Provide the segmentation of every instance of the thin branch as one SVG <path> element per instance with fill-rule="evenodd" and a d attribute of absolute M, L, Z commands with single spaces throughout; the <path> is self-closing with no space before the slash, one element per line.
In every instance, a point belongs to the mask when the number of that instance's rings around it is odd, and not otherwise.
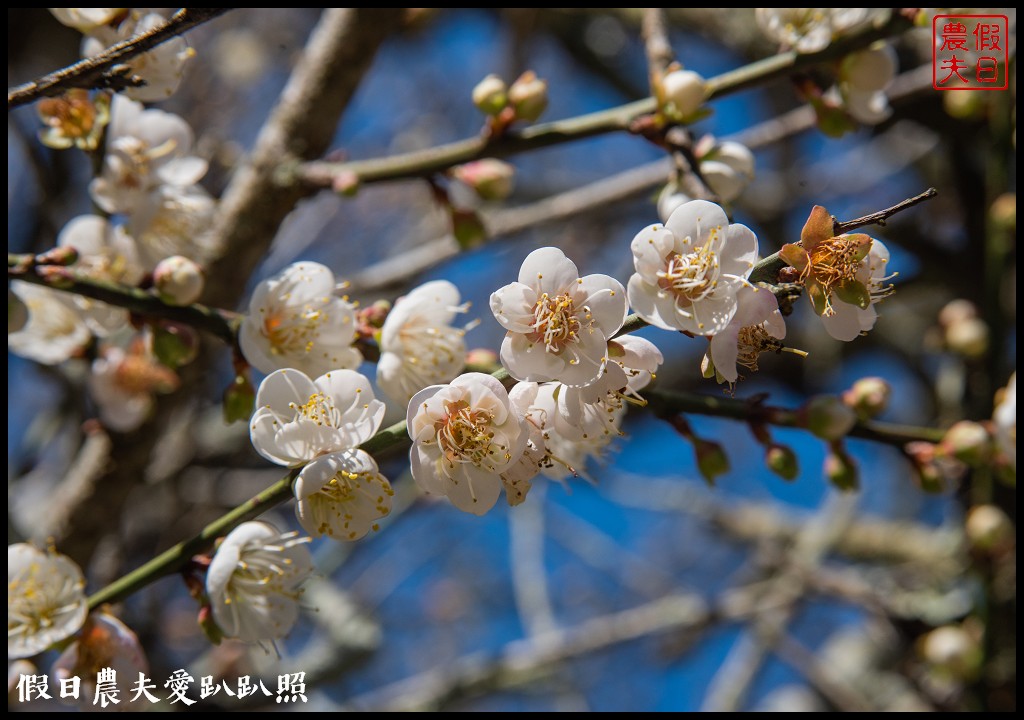
<path fill-rule="evenodd" d="M 665 8 L 644 8 L 641 27 L 641 33 L 644 40 L 649 70 L 652 77 L 665 72 L 668 66 L 673 62 L 674 58 L 665 23 Z"/>
<path fill-rule="evenodd" d="M 234 343 L 240 316 L 236 313 L 199 304 L 178 306 L 167 304 L 153 293 L 129 285 L 86 277 L 77 273 L 71 268 L 35 264 L 33 255 L 9 254 L 8 277 L 79 295 L 120 307 L 145 317 L 175 321 L 211 333 L 230 345 Z"/>
<path fill-rule="evenodd" d="M 833 231 L 837 236 L 852 230 L 868 225 L 878 225 L 884 227 L 888 218 L 900 212 L 937 196 L 938 192 L 935 188 L 930 188 L 924 192 L 914 197 L 905 200 L 889 208 L 846 222 L 841 222 L 833 217 Z"/>
<path fill-rule="evenodd" d="M 628 131 L 636 118 L 655 111 L 655 99 L 649 98 L 578 117 L 535 125 L 516 132 L 509 132 L 496 139 L 481 136 L 396 156 L 340 163 L 312 162 L 297 166 L 290 172 L 283 172 L 279 180 L 287 186 L 297 181 L 313 187 L 330 188 L 337 176 L 353 177 L 363 184 L 401 179 L 424 177 L 482 157 L 501 157 L 612 132 Z M 791 51 L 760 60 L 708 80 L 708 99 L 722 97 L 820 63 L 839 59 L 880 39 L 903 32 L 911 27 L 910 21 L 893 12 L 884 22 L 868 27 L 836 41 L 820 52 L 804 54 Z"/>
<path fill-rule="evenodd" d="M 159 45 L 227 12 L 233 8 L 182 8 L 163 25 L 112 46 L 101 53 L 27 83 L 8 89 L 8 111 L 44 97 L 56 96 L 72 88 L 107 88 L 120 89 L 141 84 L 137 79 L 126 76 L 121 67 L 127 61 Z"/>

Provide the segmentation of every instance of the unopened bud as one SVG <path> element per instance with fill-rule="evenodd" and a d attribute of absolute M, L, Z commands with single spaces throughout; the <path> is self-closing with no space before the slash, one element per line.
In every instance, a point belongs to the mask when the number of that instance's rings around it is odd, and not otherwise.
<path fill-rule="evenodd" d="M 153 326 L 152 349 L 154 356 L 164 365 L 172 369 L 177 369 L 194 361 L 198 354 L 200 345 L 199 335 L 194 329 L 186 325 L 179 323 L 165 321 Z"/>
<path fill-rule="evenodd" d="M 41 254 L 37 255 L 35 260 L 38 265 L 69 266 L 75 264 L 80 257 L 78 252 L 74 247 L 66 246 L 51 249 Z"/>
<path fill-rule="evenodd" d="M 240 421 L 248 421 L 252 414 L 254 409 L 256 393 L 248 377 L 244 374 L 238 374 L 225 391 L 223 401 L 224 419 L 227 424 Z"/>
<path fill-rule="evenodd" d="M 713 485 L 717 476 L 721 475 L 729 471 L 730 467 L 729 460 L 721 445 L 716 442 L 695 438 L 694 443 L 698 468 L 701 474 L 709 485 Z"/>
<path fill-rule="evenodd" d="M 971 318 L 954 323 L 946 329 L 945 336 L 946 345 L 951 351 L 968 358 L 976 359 L 982 357 L 987 351 L 989 344 L 989 330 L 987 325 L 981 318 Z"/>
<path fill-rule="evenodd" d="M 831 441 L 838 440 L 844 437 L 853 427 L 856 422 L 856 416 L 853 410 L 842 402 L 837 396 L 815 396 L 805 405 L 803 410 L 805 425 L 810 432 L 820 438 Z"/>
<path fill-rule="evenodd" d="M 990 461 L 993 454 L 993 446 L 989 432 L 979 423 L 965 420 L 956 423 L 948 429 L 941 442 L 941 447 L 944 452 L 972 467 L 977 467 Z"/>
<path fill-rule="evenodd" d="M 516 118 L 528 122 L 532 122 L 538 119 L 547 107 L 548 103 L 547 83 L 543 80 L 539 79 L 533 71 L 526 71 L 515 81 L 508 91 L 508 100 L 514 109 Z"/>
<path fill-rule="evenodd" d="M 499 357 L 497 353 L 487 348 L 474 348 L 467 352 L 465 360 L 467 366 L 472 366 L 485 368 L 490 367 L 499 368 Z"/>
<path fill-rule="evenodd" d="M 755 172 L 755 162 L 753 154 L 745 145 L 731 141 L 721 143 L 710 151 L 700 164 L 701 175 L 707 184 L 723 201 L 730 202 L 738 198 L 745 188 L 753 181 Z"/>
<path fill-rule="evenodd" d="M 793 450 L 786 446 L 777 444 L 773 444 L 767 448 L 765 455 L 765 462 L 768 468 L 774 473 L 786 481 L 791 481 L 795 480 L 799 473 L 799 468 L 798 459 Z"/>
<path fill-rule="evenodd" d="M 183 256 L 171 256 L 160 261 L 155 268 L 153 278 L 154 285 L 161 299 L 168 304 L 177 305 L 187 305 L 197 301 L 203 292 L 205 280 L 202 269 L 197 263 Z"/>
<path fill-rule="evenodd" d="M 682 205 L 694 199 L 681 191 L 675 182 L 669 182 L 662 190 L 659 195 L 657 202 L 657 211 L 662 223 L 667 223 L 668 219 L 675 210 Z"/>
<path fill-rule="evenodd" d="M 27 323 L 29 318 L 29 313 L 26 304 L 8 287 L 8 330 L 9 334 L 17 332 L 23 329 Z"/>
<path fill-rule="evenodd" d="M 856 464 L 843 450 L 832 449 L 826 457 L 823 466 L 823 471 L 825 476 L 833 486 L 842 491 L 853 491 L 859 489 L 859 473 Z"/>
<path fill-rule="evenodd" d="M 332 179 L 332 190 L 336 193 L 348 197 L 352 197 L 357 194 L 361 184 L 360 176 L 352 171 L 345 171 L 335 175 Z"/>
<path fill-rule="evenodd" d="M 224 637 L 223 632 L 214 620 L 212 610 L 209 604 L 204 604 L 200 608 L 197 618 L 198 625 L 208 640 L 214 645 L 219 645 Z"/>
<path fill-rule="evenodd" d="M 994 505 L 987 504 L 972 507 L 967 515 L 965 523 L 965 532 L 972 548 L 984 551 L 989 551 L 1008 546 L 1015 538 L 1015 529 L 1011 520 L 1003 510 Z"/>
<path fill-rule="evenodd" d="M 382 328 L 387 317 L 390 312 L 392 305 L 389 301 L 382 299 L 376 301 L 370 305 L 357 310 L 357 324 L 362 335 L 372 336 L 374 330 Z"/>
<path fill-rule="evenodd" d="M 944 328 L 948 328 L 957 323 L 966 320 L 972 319 L 978 317 L 978 310 L 974 303 L 965 299 L 956 299 L 947 303 L 940 311 L 938 315 L 939 324 Z"/>
<path fill-rule="evenodd" d="M 69 290 L 73 288 L 75 283 L 75 278 L 67 268 L 60 265 L 39 265 L 35 270 L 37 275 L 43 279 L 49 287 L 57 289 Z"/>
<path fill-rule="evenodd" d="M 480 217 L 472 211 L 452 209 L 452 228 L 453 234 L 461 249 L 468 250 L 482 245 L 487 240 L 487 232 Z"/>
<path fill-rule="evenodd" d="M 857 380 L 851 388 L 843 393 L 842 399 L 845 404 L 853 409 L 859 419 L 866 420 L 879 416 L 887 408 L 891 394 L 891 387 L 886 381 L 878 377 L 868 377 Z"/>
<path fill-rule="evenodd" d="M 484 200 L 501 200 L 507 198 L 512 192 L 514 186 L 515 172 L 515 167 L 501 160 L 490 158 L 487 158 L 454 167 L 450 172 L 453 177 L 471 188 Z"/>
<path fill-rule="evenodd" d="M 703 104 L 706 96 L 706 84 L 704 78 L 696 72 L 684 70 L 676 70 L 668 73 L 662 78 L 662 87 L 665 102 L 669 106 L 668 110 L 678 119 L 684 120 L 694 115 Z"/>
<path fill-rule="evenodd" d="M 474 87 L 472 94 L 473 103 L 480 111 L 487 115 L 498 115 L 508 103 L 508 89 L 504 81 L 498 75 L 492 74 L 487 76 Z"/>
<path fill-rule="evenodd" d="M 1016 226 L 1016 198 L 1015 193 L 1009 192 L 1001 195 L 994 201 L 990 208 L 990 216 L 994 224 L 1001 229 L 1006 230 L 1013 230 Z"/>
<path fill-rule="evenodd" d="M 987 110 L 987 97 L 988 93 L 983 90 L 973 90 L 965 89 L 958 92 L 951 92 L 943 93 L 943 103 L 946 113 L 952 117 L 960 120 L 979 119 L 984 116 Z"/>
<path fill-rule="evenodd" d="M 921 644 L 922 657 L 937 669 L 961 679 L 972 677 L 980 667 L 982 659 L 982 651 L 977 639 L 963 627 L 951 625 L 935 629 L 925 636 Z"/>

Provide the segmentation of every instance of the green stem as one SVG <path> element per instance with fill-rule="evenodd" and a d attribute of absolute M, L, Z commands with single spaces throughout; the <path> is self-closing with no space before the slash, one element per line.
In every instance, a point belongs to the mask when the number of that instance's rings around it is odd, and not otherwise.
<path fill-rule="evenodd" d="M 396 156 L 338 163 L 318 161 L 299 165 L 280 176 L 281 182 L 289 184 L 297 180 L 314 187 L 331 187 L 335 177 L 346 176 L 363 184 L 428 176 L 483 157 L 501 157 L 604 134 L 628 130 L 636 119 L 656 110 L 655 98 L 648 98 L 601 111 L 563 120 L 539 124 L 495 138 L 480 136 Z M 837 40 L 819 52 L 803 54 L 791 51 L 766 58 L 707 80 L 708 99 L 719 98 L 824 62 L 837 60 L 880 39 L 904 32 L 912 26 L 909 20 L 892 12 L 886 20 Z"/>

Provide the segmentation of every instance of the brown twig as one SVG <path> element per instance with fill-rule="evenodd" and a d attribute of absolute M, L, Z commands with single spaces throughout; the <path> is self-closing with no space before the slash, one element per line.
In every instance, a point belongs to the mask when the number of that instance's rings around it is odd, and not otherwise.
<path fill-rule="evenodd" d="M 141 85 L 140 79 L 127 76 L 121 66 L 127 61 L 159 45 L 227 12 L 233 8 L 182 8 L 169 19 L 166 24 L 114 45 L 94 57 L 84 59 L 74 64 L 8 90 L 8 111 L 44 97 L 56 96 L 72 88 L 102 88 L 121 89 Z"/>
<path fill-rule="evenodd" d="M 885 226 L 888 218 L 900 212 L 936 196 L 939 192 L 934 188 L 930 188 L 924 192 L 918 195 L 900 202 L 893 206 L 880 211 L 845 222 L 841 222 L 833 217 L 833 231 L 837 236 L 854 229 L 869 225 Z"/>
<path fill-rule="evenodd" d="M 667 68 L 674 60 L 674 54 L 669 41 L 665 23 L 665 8 L 645 8 L 642 15 L 641 33 L 644 40 L 650 74 L 652 75 L 664 73 Z"/>

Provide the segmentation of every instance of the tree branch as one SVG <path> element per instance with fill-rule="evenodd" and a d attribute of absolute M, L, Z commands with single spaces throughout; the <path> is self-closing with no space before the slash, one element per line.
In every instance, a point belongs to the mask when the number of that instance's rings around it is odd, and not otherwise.
<path fill-rule="evenodd" d="M 496 139 L 480 136 L 401 155 L 342 163 L 312 162 L 297 166 L 290 172 L 285 172 L 279 177 L 282 183 L 289 185 L 297 181 L 311 187 L 330 188 L 337 176 L 351 177 L 363 184 L 427 176 L 482 157 L 501 157 L 612 132 L 628 131 L 634 120 L 655 110 L 655 100 L 650 97 L 635 102 L 578 117 L 535 125 L 519 131 L 508 132 Z M 803 54 L 790 51 L 760 60 L 708 80 L 708 99 L 722 97 L 817 64 L 838 59 L 853 51 L 867 46 L 879 39 L 903 32 L 911 27 L 911 22 L 892 12 L 886 20 L 837 40 L 820 52 Z"/>
<path fill-rule="evenodd" d="M 674 59 L 674 54 L 669 40 L 665 23 L 665 8 L 644 8 L 641 26 L 641 33 L 644 40 L 649 72 L 653 77 L 664 72 Z"/>
<path fill-rule="evenodd" d="M 128 77 L 116 67 L 137 56 L 159 45 L 227 12 L 233 8 L 182 8 L 169 19 L 166 24 L 112 46 L 101 53 L 27 83 L 8 89 L 8 111 L 44 97 L 56 96 L 72 88 L 110 88 L 119 89 L 138 85 L 133 79 Z"/>

